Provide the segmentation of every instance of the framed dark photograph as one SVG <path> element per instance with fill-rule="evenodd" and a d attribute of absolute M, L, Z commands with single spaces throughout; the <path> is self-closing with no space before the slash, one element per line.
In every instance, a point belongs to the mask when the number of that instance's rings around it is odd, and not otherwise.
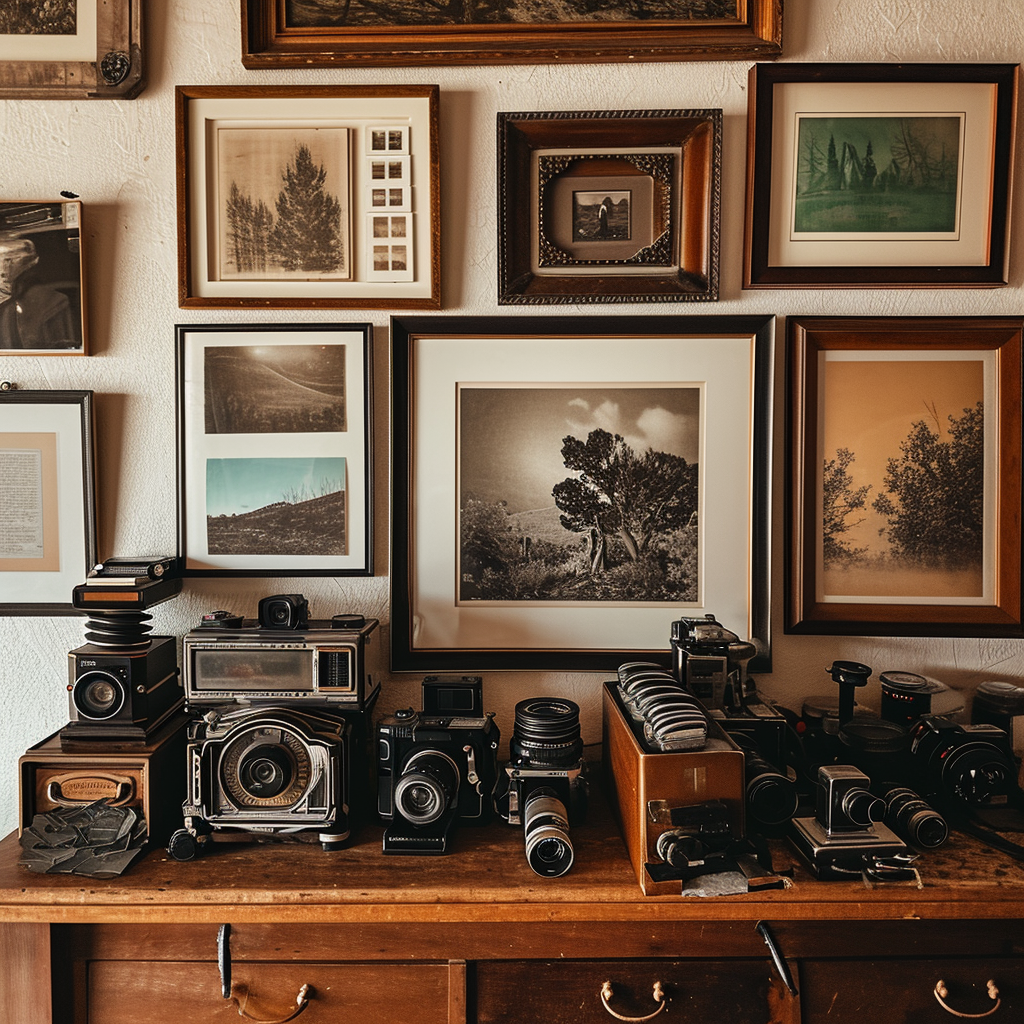
<path fill-rule="evenodd" d="M 86 354 L 87 345 L 82 248 L 82 204 L 78 201 L 0 203 L 0 355 Z"/>
<path fill-rule="evenodd" d="M 746 204 L 744 288 L 999 286 L 1007 281 L 1009 190 L 1014 146 L 1018 64 L 807 64 L 754 65 L 749 76 L 747 197 Z"/>
<path fill-rule="evenodd" d="M 142 0 L 45 0 L 5 0 L 0 7 L 0 99 L 130 99 L 140 94 L 144 85 L 142 33 Z"/>
<path fill-rule="evenodd" d="M 782 53 L 782 4 L 776 0 L 650 0 L 641 5 L 614 1 L 601 7 L 577 0 L 557 5 L 537 5 L 518 0 L 457 5 L 430 5 L 384 0 L 242 0 L 242 62 L 247 68 L 521 64 L 542 63 L 635 63 L 639 61 L 724 60 L 772 59 Z"/>
<path fill-rule="evenodd" d="M 787 632 L 879 636 L 1022 636 L 1021 463 L 1022 428 L 1020 399 L 1023 317 L 871 318 L 794 317 L 788 320 L 787 570 L 785 627 Z"/>
<path fill-rule="evenodd" d="M 72 605 L 72 589 L 82 583 L 97 561 L 94 469 L 94 433 L 92 391 L 20 391 L 6 386 L 0 389 L 0 557 L 0 616 L 77 614 Z"/>
<path fill-rule="evenodd" d="M 714 613 L 725 626 L 759 644 L 759 667 L 769 667 L 768 574 L 771 393 L 773 326 L 772 317 L 451 317 L 393 318 L 392 541 L 391 667 L 396 671 L 613 670 L 626 659 L 668 656 L 671 623 L 680 617 Z"/>
<path fill-rule="evenodd" d="M 371 324 L 295 324 L 281 325 L 177 325 L 177 357 L 179 442 L 179 553 L 186 576 L 363 576 L 372 574 Z"/>
<path fill-rule="evenodd" d="M 718 277 L 722 112 L 715 110 L 678 111 L 498 113 L 499 304 L 531 304 L 598 302 L 710 301 L 718 298 Z"/>
<path fill-rule="evenodd" d="M 183 307 L 282 308 L 440 308 L 440 238 L 437 86 L 237 87 L 177 87 L 179 304 Z"/>

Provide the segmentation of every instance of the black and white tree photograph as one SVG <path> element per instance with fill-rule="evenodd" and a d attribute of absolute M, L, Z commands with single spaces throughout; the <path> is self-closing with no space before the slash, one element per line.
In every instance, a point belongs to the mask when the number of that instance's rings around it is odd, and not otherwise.
<path fill-rule="evenodd" d="M 694 602 L 699 588 L 699 530 L 700 388 L 693 386 L 461 386 L 459 393 L 459 601 L 464 602 Z"/>
<path fill-rule="evenodd" d="M 4 0 L 0 7 L 0 35 L 72 35 L 76 34 L 77 16 L 77 0 Z"/>
<path fill-rule="evenodd" d="M 341 128 L 222 128 L 217 132 L 218 220 L 217 232 L 219 256 L 216 269 L 220 279 L 271 280 L 347 280 L 350 276 L 349 131 Z"/>
<path fill-rule="evenodd" d="M 916 597 L 956 600 L 983 596 L 987 491 L 995 486 L 985 475 L 984 362 L 960 358 L 944 360 L 827 360 L 823 388 L 825 403 L 821 489 L 823 585 L 827 595 L 878 599 Z"/>
<path fill-rule="evenodd" d="M 210 434 L 273 434 L 342 432 L 346 431 L 346 346 L 336 344 L 302 345 L 265 344 L 209 346 L 204 350 L 204 401 L 205 433 Z"/>

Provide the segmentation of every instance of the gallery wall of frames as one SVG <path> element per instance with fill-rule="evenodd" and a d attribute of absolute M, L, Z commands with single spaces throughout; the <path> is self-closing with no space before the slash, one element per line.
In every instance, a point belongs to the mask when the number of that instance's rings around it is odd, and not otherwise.
<path fill-rule="evenodd" d="M 177 558 L 182 592 L 152 609 L 154 631 L 180 638 L 213 610 L 252 617 L 267 594 L 304 594 L 316 619 L 353 612 L 378 619 L 386 671 L 379 711 L 416 704 L 424 673 L 482 674 L 486 706 L 504 718 L 524 696 L 559 693 L 580 703 L 585 741 L 601 739 L 601 683 L 622 661 L 667 653 L 673 619 L 710 614 L 755 645 L 758 688 L 786 704 L 831 687 L 825 669 L 836 658 L 934 676 L 969 700 L 979 682 L 1024 678 L 1021 371 L 1024 322 L 1017 103 L 1024 11 L 1004 11 L 998 33 L 987 24 L 987 0 L 911 5 L 904 23 L 878 17 L 874 0 L 692 1 L 685 17 L 625 18 L 625 28 L 580 20 L 402 24 L 385 3 L 337 12 L 275 0 L 177 0 L 145 12 L 139 0 L 77 0 L 78 32 L 0 20 L 0 681 L 11 714 L 0 721 L 0 835 L 16 825 L 18 755 L 66 722 L 68 653 L 82 642 L 83 619 L 71 596 L 96 563 L 112 556 Z"/>

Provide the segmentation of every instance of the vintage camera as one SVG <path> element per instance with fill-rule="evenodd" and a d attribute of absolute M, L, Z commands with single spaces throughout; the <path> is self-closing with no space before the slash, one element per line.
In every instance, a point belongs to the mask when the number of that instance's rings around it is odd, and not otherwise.
<path fill-rule="evenodd" d="M 184 827 L 172 835 L 167 851 L 176 860 L 191 860 L 207 841 L 241 832 L 251 838 L 270 837 L 320 842 L 326 850 L 342 845 L 351 831 L 349 798 L 353 726 L 350 719 L 308 707 L 273 707 L 212 709 L 190 725 L 187 746 L 187 794 L 183 805 Z"/>
<path fill-rule="evenodd" d="M 309 611 L 308 602 L 302 594 L 291 594 L 289 595 L 275 595 L 262 598 L 258 604 L 258 621 L 263 628 L 281 630 L 295 630 L 308 628 L 308 617 Z"/>
<path fill-rule="evenodd" d="M 491 796 L 497 777 L 497 751 L 501 736 L 491 714 L 482 711 L 482 680 L 476 676 L 427 676 L 422 683 L 422 712 L 402 708 L 378 723 L 378 813 L 387 824 L 383 839 L 384 854 L 444 854 L 447 849 L 450 830 L 456 822 L 483 824 L 491 817 Z"/>
<path fill-rule="evenodd" d="M 329 706 L 337 710 L 359 712 L 372 705 L 380 684 L 373 681 L 377 668 L 376 647 L 371 640 L 379 621 L 356 615 L 337 615 L 331 620 L 317 620 L 300 627 L 269 626 L 243 621 L 227 612 L 217 611 L 204 616 L 203 623 L 183 638 L 183 667 L 185 694 L 189 708 L 195 710 L 232 703 L 252 705 L 282 702 L 313 706 Z M 279 603 L 293 616 L 295 595 L 285 595 L 263 600 Z M 261 620 L 265 617 L 261 602 Z"/>
<path fill-rule="evenodd" d="M 972 724 L 988 724 L 997 726 L 1007 733 L 1014 756 L 1019 760 L 1024 756 L 1024 688 L 1009 682 L 991 680 L 983 682 L 977 687 L 972 704 L 971 719 Z"/>
<path fill-rule="evenodd" d="M 961 725 L 937 716 L 927 716 L 915 722 L 910 731 L 910 752 L 922 781 L 931 789 L 937 787 L 941 796 L 950 797 L 972 807 L 1006 804 L 1016 789 L 1016 767 L 1006 732 L 995 726 L 983 723 L 968 725 Z"/>
<path fill-rule="evenodd" d="M 790 837 L 795 848 L 807 861 L 819 879 L 847 878 L 873 872 L 882 877 L 904 870 L 899 861 L 907 852 L 906 844 L 883 822 L 885 803 L 869 791 L 869 778 L 856 767 L 845 765 L 828 765 L 818 769 L 815 817 L 797 817 L 793 819 Z"/>
<path fill-rule="evenodd" d="M 939 681 L 914 673 L 902 671 L 884 671 L 879 676 L 881 688 L 880 715 L 884 719 L 905 726 L 926 715 L 940 715 L 950 718 L 963 710 L 963 703 L 949 687 Z"/>
<path fill-rule="evenodd" d="M 568 872 L 575 858 L 569 834 L 570 825 L 579 823 L 585 818 L 588 794 L 579 717 L 581 711 L 575 702 L 562 698 L 536 697 L 516 703 L 513 735 L 510 740 L 510 757 L 494 790 L 494 803 L 498 814 L 511 825 L 524 825 L 525 852 L 528 864 L 538 875 L 556 878 Z"/>
<path fill-rule="evenodd" d="M 710 708 L 739 707 L 749 686 L 747 667 L 757 652 L 754 643 L 740 640 L 737 635 L 720 624 L 711 613 L 702 618 L 682 618 L 672 623 L 670 636 L 673 664 L 673 673 L 678 681 Z"/>

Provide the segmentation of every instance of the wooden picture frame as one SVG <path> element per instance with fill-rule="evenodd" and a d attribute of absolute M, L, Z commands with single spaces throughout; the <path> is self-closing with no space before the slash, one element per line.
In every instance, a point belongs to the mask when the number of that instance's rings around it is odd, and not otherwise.
<path fill-rule="evenodd" d="M 722 122 L 721 109 L 694 110 L 498 113 L 498 181 L 499 213 L 498 300 L 500 304 L 557 304 L 603 302 L 712 301 L 718 297 Z"/>
<path fill-rule="evenodd" d="M 0 202 L 0 355 L 86 355 L 88 336 L 85 297 L 82 218 L 82 202 L 75 200 L 53 202 Z"/>
<path fill-rule="evenodd" d="M 372 325 L 365 323 L 296 323 L 271 325 L 191 324 L 176 326 L 178 443 L 179 553 L 184 576 L 370 576 L 373 569 L 372 414 Z"/>
<path fill-rule="evenodd" d="M 756 640 L 759 668 L 771 666 L 768 605 L 771 386 L 774 320 L 769 316 L 530 317 L 395 317 L 391 326 L 393 368 L 391 662 L 393 671 L 484 671 L 522 669 L 612 671 L 626 659 L 668 657 L 671 624 L 678 616 L 714 613 L 726 627 Z M 573 474 L 587 460 L 635 466 L 637 479 L 658 480 L 671 491 L 662 513 L 641 527 L 614 527 L 599 497 Z M 729 451 L 728 459 L 712 458 L 712 450 Z"/>
<path fill-rule="evenodd" d="M 879 636 L 1024 636 L 1021 555 L 1021 364 L 1024 317 L 816 317 L 788 319 L 788 364 L 785 632 Z"/>
<path fill-rule="evenodd" d="M 753 66 L 749 74 L 748 145 L 744 288 L 905 287 L 989 287 L 1007 283 L 1009 194 L 1013 162 L 1018 64 L 879 64 L 791 63 Z"/>
<path fill-rule="evenodd" d="M 246 68 L 527 64 L 705 60 L 766 60 L 782 54 L 782 4 L 777 0 L 738 0 L 737 4 L 722 3 L 724 17 L 715 17 L 715 11 L 694 11 L 691 17 L 672 15 L 655 20 L 480 23 L 445 24 L 439 19 L 418 25 L 389 25 L 373 13 L 362 24 L 345 26 L 343 16 L 323 15 L 305 26 L 289 21 L 287 0 L 241 0 L 242 36 L 242 63 Z M 352 5 L 344 4 L 344 17 Z"/>
<path fill-rule="evenodd" d="M 438 89 L 437 85 L 291 87 L 178 86 L 176 92 L 179 304 L 184 308 L 347 308 L 438 309 L 441 302 Z M 313 199 L 299 201 L 307 178 Z"/>
<path fill-rule="evenodd" d="M 48 5 L 56 9 L 48 10 L 24 0 L 8 0 L 0 17 L 0 99 L 133 99 L 143 90 L 145 82 L 143 55 L 142 14 L 143 0 L 76 0 L 72 10 L 66 11 L 63 5 Z M 70 16 L 74 31 L 59 20 Z"/>
<path fill-rule="evenodd" d="M 97 560 L 94 448 L 93 391 L 20 391 L 5 384 L 0 387 L 0 477 L 4 482 L 6 516 L 0 527 L 0 616 L 80 614 L 72 606 L 72 589 L 83 583 Z"/>

